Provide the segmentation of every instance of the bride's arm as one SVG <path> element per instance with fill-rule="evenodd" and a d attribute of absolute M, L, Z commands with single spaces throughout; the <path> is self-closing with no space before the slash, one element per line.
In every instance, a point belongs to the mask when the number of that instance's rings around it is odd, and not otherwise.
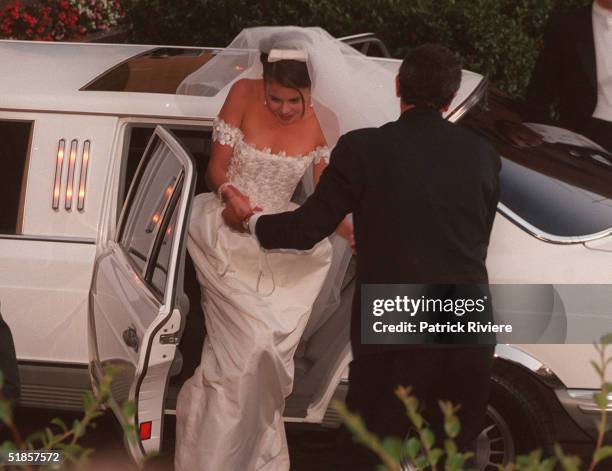
<path fill-rule="evenodd" d="M 353 226 L 347 215 L 342 221 L 335 230 L 336 234 L 337 234 L 347 240 L 352 246 L 353 242 Z M 313 172 L 313 178 L 315 188 L 317 186 L 321 175 L 328 164 L 325 159 L 320 159 L 320 161 L 314 165 Z"/>
<path fill-rule="evenodd" d="M 233 142 L 229 143 L 222 143 L 217 140 L 213 140 L 211 148 L 211 155 L 205 177 L 206 183 L 209 189 L 216 192 L 223 183 L 227 182 L 227 171 L 233 152 Z M 239 129 L 241 125 L 242 119 L 244 112 L 244 106 L 248 99 L 248 83 L 243 80 L 239 80 L 231 88 L 219 114 L 219 118 L 229 125 Z"/>

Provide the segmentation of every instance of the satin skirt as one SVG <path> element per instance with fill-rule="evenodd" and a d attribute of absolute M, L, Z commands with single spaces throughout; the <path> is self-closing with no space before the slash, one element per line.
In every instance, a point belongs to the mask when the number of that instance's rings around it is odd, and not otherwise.
<path fill-rule="evenodd" d="M 223 207 L 212 193 L 204 193 L 194 199 L 187 244 L 202 290 L 202 304 L 207 332 L 200 365 L 181 389 L 177 402 L 177 442 L 175 452 L 175 471 L 182 471 L 284 471 L 289 470 L 289 457 L 283 421 L 284 399 L 291 393 L 294 373 L 293 357 L 317 296 L 321 289 L 331 262 L 331 244 L 325 239 L 308 252 L 261 249 L 254 236 L 233 232 L 223 222 L 221 215 Z"/>

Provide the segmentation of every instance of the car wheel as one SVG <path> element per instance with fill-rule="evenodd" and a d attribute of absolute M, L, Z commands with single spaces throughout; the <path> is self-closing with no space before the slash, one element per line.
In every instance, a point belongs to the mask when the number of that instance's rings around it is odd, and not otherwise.
<path fill-rule="evenodd" d="M 497 470 L 499 465 L 504 465 L 514 460 L 516 455 L 525 454 L 539 448 L 547 455 L 551 453 L 555 441 L 553 425 L 551 416 L 531 383 L 522 376 L 510 373 L 501 375 L 496 374 L 492 377 L 490 401 L 487 410 L 485 426 L 477 438 L 476 447 L 476 457 L 477 469 L 487 471 Z"/>

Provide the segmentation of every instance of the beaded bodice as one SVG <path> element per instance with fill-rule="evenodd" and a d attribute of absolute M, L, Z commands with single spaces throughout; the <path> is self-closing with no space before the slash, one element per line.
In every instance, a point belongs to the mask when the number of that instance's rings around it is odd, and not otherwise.
<path fill-rule="evenodd" d="M 289 156 L 284 153 L 272 153 L 270 148 L 259 149 L 244 141 L 242 130 L 218 118 L 213 123 L 213 139 L 224 145 L 233 147 L 233 155 L 228 168 L 227 175 L 229 182 L 249 197 L 251 204 L 260 207 L 267 212 L 278 212 L 286 210 L 295 188 L 309 166 L 322 160 L 329 162 L 329 148 L 320 146 L 305 156 Z"/>

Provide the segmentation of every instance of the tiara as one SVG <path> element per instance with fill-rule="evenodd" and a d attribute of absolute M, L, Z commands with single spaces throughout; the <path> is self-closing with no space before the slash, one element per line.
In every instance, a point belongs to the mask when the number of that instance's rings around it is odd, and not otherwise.
<path fill-rule="evenodd" d="M 292 60 L 302 62 L 307 62 L 308 56 L 307 51 L 303 49 L 271 49 L 269 53 L 267 61 L 270 63 L 279 61 L 284 60 Z"/>

